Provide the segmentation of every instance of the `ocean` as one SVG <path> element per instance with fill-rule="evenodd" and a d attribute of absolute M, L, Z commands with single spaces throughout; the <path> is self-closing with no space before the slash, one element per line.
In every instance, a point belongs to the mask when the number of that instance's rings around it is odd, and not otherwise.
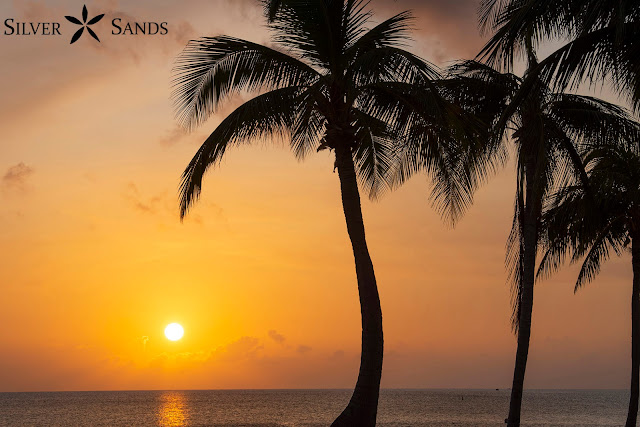
<path fill-rule="evenodd" d="M 350 396 L 350 390 L 195 390 L 191 391 L 133 391 L 0 393 L 0 426 L 236 426 L 267 427 L 328 426 L 344 407 Z M 509 390 L 406 390 L 384 389 L 381 393 L 377 426 L 502 426 L 508 410 Z M 522 414 L 523 426 L 619 426 L 625 423 L 628 391 L 618 390 L 530 390 L 525 392 Z"/>

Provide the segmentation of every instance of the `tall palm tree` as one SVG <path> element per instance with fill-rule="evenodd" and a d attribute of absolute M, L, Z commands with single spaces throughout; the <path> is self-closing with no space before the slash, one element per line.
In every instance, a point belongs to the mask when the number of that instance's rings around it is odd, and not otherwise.
<path fill-rule="evenodd" d="M 481 26 L 485 31 L 492 32 L 492 36 L 479 55 L 494 65 L 503 67 L 508 71 L 513 65 L 514 59 L 526 57 L 526 47 L 529 42 L 535 45 L 553 39 L 568 40 L 565 45 L 541 61 L 536 71 L 545 82 L 553 82 L 556 89 L 566 88 L 570 84 L 577 85 L 586 77 L 589 84 L 600 83 L 608 76 L 620 94 L 630 101 L 636 110 L 640 109 L 640 0 L 483 0 L 480 9 Z"/>
<path fill-rule="evenodd" d="M 283 0 L 264 3 L 269 16 L 268 27 L 273 31 L 273 48 L 228 36 L 206 37 L 190 42 L 176 61 L 173 92 L 178 118 L 188 128 L 202 124 L 230 96 L 243 90 L 256 95 L 227 116 L 203 143 L 182 175 L 180 212 L 182 218 L 200 194 L 203 176 L 210 166 L 219 164 L 227 148 L 264 138 L 288 140 L 296 157 L 301 159 L 313 152 L 328 149 L 334 153 L 347 229 L 354 255 L 362 319 L 362 346 L 360 370 L 353 394 L 346 408 L 334 422 L 335 426 L 375 426 L 383 357 L 382 313 L 374 271 L 366 240 L 360 201 L 359 183 L 372 198 L 397 185 L 417 171 L 426 170 L 435 178 L 434 197 L 437 205 L 446 208 L 454 220 L 471 201 L 471 192 L 480 174 L 460 165 L 459 142 L 474 132 L 465 124 L 463 112 L 442 98 L 437 81 L 441 78 L 435 67 L 402 48 L 408 41 L 411 16 L 405 11 L 371 28 L 367 27 L 371 14 L 364 0 Z"/>
<path fill-rule="evenodd" d="M 543 227 L 545 231 L 545 251 L 537 275 L 544 275 L 556 271 L 570 252 L 572 263 L 584 258 L 575 286 L 575 291 L 594 279 L 612 252 L 619 255 L 629 246 L 632 255 L 633 277 L 631 299 L 632 338 L 630 395 L 626 427 L 636 427 L 640 391 L 640 148 L 638 144 L 640 133 L 638 126 L 629 121 L 628 125 L 622 128 L 627 137 L 616 144 L 600 144 L 594 147 L 586 147 L 585 161 L 589 169 L 589 193 L 582 186 L 569 186 L 556 194 L 550 207 L 543 216 Z"/>
<path fill-rule="evenodd" d="M 502 73 L 487 65 L 473 61 L 466 61 L 452 67 L 453 100 L 469 108 L 485 112 L 485 119 L 493 118 L 493 136 L 488 143 L 491 147 L 484 155 L 500 156 L 509 151 L 515 152 L 517 178 L 514 215 L 511 232 L 508 239 L 506 261 L 509 268 L 512 285 L 512 326 L 517 335 L 517 347 L 508 419 L 508 426 L 519 426 L 521 405 L 531 332 L 536 260 L 541 243 L 541 223 L 544 204 L 548 196 L 568 183 L 584 185 L 587 181 L 583 163 L 575 144 L 582 141 L 595 142 L 604 134 L 620 123 L 625 117 L 619 108 L 595 98 L 555 92 L 534 73 L 527 72 L 522 79 L 511 73 Z M 529 70 L 535 69 L 538 63 L 531 48 L 529 54 Z"/>

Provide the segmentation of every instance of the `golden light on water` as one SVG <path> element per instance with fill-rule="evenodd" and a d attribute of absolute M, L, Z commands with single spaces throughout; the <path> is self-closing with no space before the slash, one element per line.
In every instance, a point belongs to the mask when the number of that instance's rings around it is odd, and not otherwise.
<path fill-rule="evenodd" d="M 183 426 L 187 424 L 189 419 L 187 402 L 186 398 L 182 392 L 164 392 L 160 398 L 162 402 L 157 414 L 158 421 L 158 425 L 165 427 L 172 427 Z"/>
<path fill-rule="evenodd" d="M 168 325 L 167 325 L 165 329 L 165 335 L 169 340 L 174 341 L 180 340 L 183 336 L 184 334 L 184 330 L 182 326 L 180 324 L 176 323 L 172 323 Z"/>

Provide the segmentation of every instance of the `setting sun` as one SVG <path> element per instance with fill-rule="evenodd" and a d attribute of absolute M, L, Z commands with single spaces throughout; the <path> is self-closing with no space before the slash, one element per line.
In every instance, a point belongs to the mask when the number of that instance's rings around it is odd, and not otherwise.
<path fill-rule="evenodd" d="M 165 335 L 169 340 L 174 341 L 180 340 L 183 337 L 184 331 L 183 327 L 180 324 L 176 323 L 172 323 L 168 325 L 167 325 L 165 329 Z"/>

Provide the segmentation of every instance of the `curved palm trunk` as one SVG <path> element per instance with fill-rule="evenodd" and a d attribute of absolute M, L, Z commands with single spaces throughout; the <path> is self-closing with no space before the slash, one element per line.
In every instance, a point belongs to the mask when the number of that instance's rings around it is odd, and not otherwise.
<path fill-rule="evenodd" d="M 632 311 L 632 363 L 630 393 L 630 397 L 626 427 L 636 427 L 640 392 L 640 316 L 640 236 L 634 235 L 632 239 L 632 254 L 633 276 L 632 301 L 631 305 Z"/>
<path fill-rule="evenodd" d="M 524 383 L 531 333 L 536 254 L 537 250 L 538 214 L 541 204 L 539 198 L 534 192 L 534 177 L 533 168 L 530 162 L 527 166 L 526 199 L 524 213 L 523 236 L 523 268 L 521 280 L 521 295 L 516 357 L 511 394 L 509 413 L 507 421 L 509 427 L 519 427 Z"/>
<path fill-rule="evenodd" d="M 342 200 L 348 233 L 352 244 L 355 261 L 362 320 L 362 344 L 360 369 L 356 385 L 352 396 L 347 406 L 337 419 L 333 422 L 331 426 L 370 427 L 375 427 L 383 357 L 383 337 L 381 308 L 373 266 L 367 247 L 359 194 L 353 160 L 349 148 L 341 146 L 336 148 L 336 164 L 340 180 Z"/>

